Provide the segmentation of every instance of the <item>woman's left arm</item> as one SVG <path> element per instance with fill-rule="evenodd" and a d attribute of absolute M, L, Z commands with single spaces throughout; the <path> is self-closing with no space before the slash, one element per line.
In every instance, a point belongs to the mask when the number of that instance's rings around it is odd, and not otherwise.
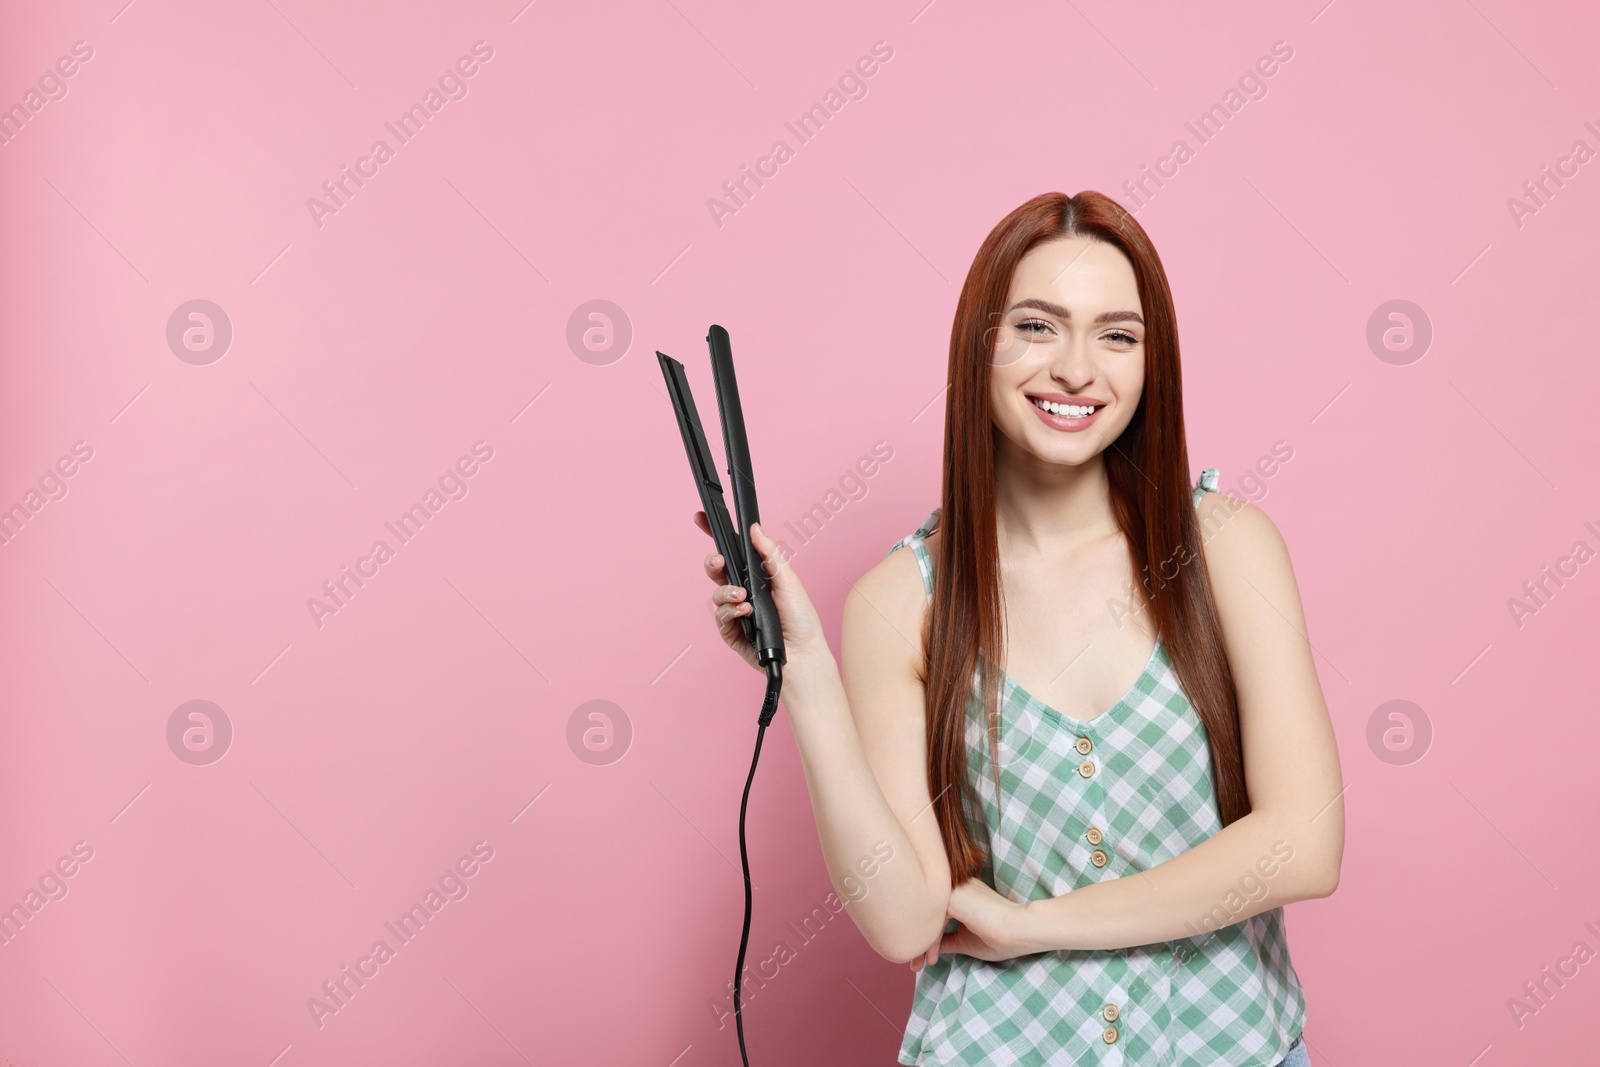
<path fill-rule="evenodd" d="M 1053 950 L 1112 949 L 1199 936 L 1291 902 L 1330 895 L 1338 884 L 1344 837 L 1341 771 L 1333 731 L 1314 666 L 1299 594 L 1287 548 L 1274 523 L 1254 504 L 1208 492 L 1198 510 L 1204 538 L 1203 550 L 1238 696 L 1241 737 L 1251 812 L 1201 843 L 1150 869 L 1025 904 L 1010 901 L 976 879 L 954 889 L 949 912 L 964 928 L 946 936 L 938 949 L 1001 959 Z"/>

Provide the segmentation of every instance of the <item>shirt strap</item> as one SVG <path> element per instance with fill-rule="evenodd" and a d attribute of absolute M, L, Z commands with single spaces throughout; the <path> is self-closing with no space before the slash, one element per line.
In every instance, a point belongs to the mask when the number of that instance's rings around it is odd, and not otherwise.
<path fill-rule="evenodd" d="M 912 548 L 919 567 L 926 593 L 931 600 L 934 580 L 932 560 L 926 546 L 925 541 L 937 528 L 941 508 L 935 508 L 921 526 L 912 534 L 896 542 L 886 553 L 886 557 L 899 549 L 908 545 Z"/>

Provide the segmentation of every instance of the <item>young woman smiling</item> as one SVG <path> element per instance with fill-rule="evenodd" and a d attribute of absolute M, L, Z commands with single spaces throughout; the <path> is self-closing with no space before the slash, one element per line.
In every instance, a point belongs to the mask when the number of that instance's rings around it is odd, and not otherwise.
<path fill-rule="evenodd" d="M 844 606 L 840 661 L 834 660 L 812 602 L 773 541 L 755 527 L 788 647 L 784 699 L 798 744 L 826 862 L 836 888 L 884 841 L 894 853 L 849 912 L 874 950 L 917 971 L 913 1009 L 898 1059 L 905 1064 L 1307 1065 L 1304 993 L 1288 956 L 1283 905 L 1335 891 L 1344 843 L 1338 752 L 1313 662 L 1291 560 L 1277 528 L 1257 506 L 1216 493 L 1215 467 L 1191 484 L 1184 431 L 1178 341 L 1170 290 L 1158 256 L 1140 225 L 1107 196 L 1039 195 L 1005 217 L 981 245 L 961 290 L 951 337 L 941 506 L 856 583 Z M 738 620 L 750 608 L 714 553 L 707 560 L 722 638 L 755 667 Z"/>

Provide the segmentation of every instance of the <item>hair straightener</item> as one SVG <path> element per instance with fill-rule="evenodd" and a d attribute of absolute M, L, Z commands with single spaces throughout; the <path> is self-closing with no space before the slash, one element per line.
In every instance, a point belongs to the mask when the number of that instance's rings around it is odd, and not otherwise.
<path fill-rule="evenodd" d="M 766 691 L 759 717 L 754 752 L 740 807 L 739 839 L 745 894 L 745 908 L 734 982 L 734 1004 L 741 1059 L 748 1066 L 742 1023 L 742 976 L 750 928 L 752 895 L 745 835 L 746 809 L 765 730 L 775 714 L 782 683 L 782 668 L 786 658 L 779 616 L 772 600 L 769 580 L 751 536 L 751 525 L 759 521 L 755 484 L 727 330 L 713 323 L 707 337 L 738 526 L 731 524 L 722 489 L 682 364 L 658 350 L 656 354 L 667 384 L 691 469 L 716 546 L 723 559 L 728 583 L 745 588 L 752 610 L 739 621 L 767 676 Z"/>

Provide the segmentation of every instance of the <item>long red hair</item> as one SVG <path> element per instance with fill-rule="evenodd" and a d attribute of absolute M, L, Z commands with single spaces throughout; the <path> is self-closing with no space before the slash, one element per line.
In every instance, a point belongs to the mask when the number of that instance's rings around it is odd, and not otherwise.
<path fill-rule="evenodd" d="M 1115 518 L 1128 543 L 1149 610 L 1183 687 L 1207 730 L 1221 822 L 1227 825 L 1248 812 L 1236 693 L 1201 548 L 1201 533 L 1193 504 L 1184 431 L 1178 340 L 1171 294 L 1160 259 L 1142 227 L 1115 200 L 1087 189 L 1074 196 L 1047 192 L 1017 207 L 990 232 L 975 256 L 959 296 L 950 340 L 941 514 L 935 591 L 924 634 L 928 782 L 955 885 L 977 875 L 987 858 L 963 815 L 963 797 L 971 797 L 964 736 L 973 678 L 978 670 L 980 699 L 998 782 L 999 665 L 1004 663 L 1003 611 L 996 530 L 995 449 L 989 378 L 994 330 L 1003 315 L 1015 268 L 1028 251 L 1051 238 L 1078 237 L 1101 241 L 1120 249 L 1133 266 L 1145 320 L 1145 382 L 1140 402 L 1126 429 L 1103 453 Z"/>

